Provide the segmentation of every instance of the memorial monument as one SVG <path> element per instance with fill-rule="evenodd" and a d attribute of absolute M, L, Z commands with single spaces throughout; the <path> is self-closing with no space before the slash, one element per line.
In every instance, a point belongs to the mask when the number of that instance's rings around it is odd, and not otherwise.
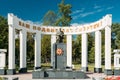
<path fill-rule="evenodd" d="M 33 71 L 33 79 L 46 78 L 61 79 L 66 79 L 64 78 L 68 79 L 81 78 L 82 78 L 82 79 L 87 77 L 85 73 L 81 71 L 76 71 L 71 69 L 67 69 L 67 56 L 66 58 L 67 54 L 66 49 L 67 51 L 66 46 L 66 45 L 67 44 L 63 43 L 64 35 L 64 33 L 61 29 L 61 27 L 56 34 L 56 43 L 53 44 L 53 57 L 54 55 L 53 59 L 54 63 L 53 61 L 53 69 L 51 69 L 41 70 L 41 69 Z"/>

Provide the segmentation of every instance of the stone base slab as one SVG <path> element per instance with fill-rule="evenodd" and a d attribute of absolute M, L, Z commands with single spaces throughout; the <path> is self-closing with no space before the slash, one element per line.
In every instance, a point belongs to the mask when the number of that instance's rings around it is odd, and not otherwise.
<path fill-rule="evenodd" d="M 116 75 L 116 76 L 120 75 L 120 70 L 114 69 L 114 75 Z"/>
<path fill-rule="evenodd" d="M 19 73 L 27 73 L 27 68 L 20 68 L 19 71 Z"/>
<path fill-rule="evenodd" d="M 102 73 L 102 68 L 94 68 L 94 72 L 97 73 Z"/>
<path fill-rule="evenodd" d="M 41 69 L 41 67 L 34 67 L 34 70 Z"/>
<path fill-rule="evenodd" d="M 109 75 L 113 75 L 113 71 L 110 69 L 105 69 L 104 72 L 104 74 Z"/>
<path fill-rule="evenodd" d="M 7 72 L 8 75 L 11 75 L 16 74 L 16 70 L 14 69 L 8 69 Z"/>
<path fill-rule="evenodd" d="M 6 74 L 6 70 L 4 69 L 0 69 L 0 75 L 5 75 Z"/>
<path fill-rule="evenodd" d="M 83 79 L 87 78 L 87 76 L 84 72 L 80 71 L 76 71 L 70 70 L 66 71 L 68 70 L 36 70 L 32 72 L 32 78 L 35 79 Z"/>

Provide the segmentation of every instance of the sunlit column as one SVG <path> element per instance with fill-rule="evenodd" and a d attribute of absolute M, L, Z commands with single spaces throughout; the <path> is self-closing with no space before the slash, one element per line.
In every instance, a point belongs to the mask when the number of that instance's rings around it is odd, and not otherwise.
<path fill-rule="evenodd" d="M 81 66 L 83 71 L 88 71 L 88 48 L 87 39 L 87 35 L 88 34 L 84 33 L 82 35 L 82 62 L 81 60 L 82 64 Z"/>
<path fill-rule="evenodd" d="M 35 69 L 40 69 L 41 67 L 41 33 L 39 32 L 38 31 L 35 35 Z"/>
<path fill-rule="evenodd" d="M 72 68 L 72 35 L 67 35 L 67 68 Z"/>
<path fill-rule="evenodd" d="M 111 74 L 112 73 L 111 70 L 111 26 L 106 26 L 105 29 L 105 74 Z"/>
<path fill-rule="evenodd" d="M 101 32 L 100 31 L 96 31 L 95 34 L 95 65 L 94 72 L 97 72 L 98 73 L 102 72 L 101 63 Z"/>
<path fill-rule="evenodd" d="M 16 73 L 15 66 L 15 30 L 13 25 L 9 25 L 9 50 L 8 59 L 9 57 L 8 62 L 8 69 L 7 74 L 10 75 L 15 74 Z"/>
<path fill-rule="evenodd" d="M 53 54 L 54 53 L 53 50 L 53 45 L 56 41 L 56 35 L 51 35 L 51 67 L 53 67 L 54 62 L 55 62 L 53 58 L 54 57 Z"/>
<path fill-rule="evenodd" d="M 23 28 L 23 30 L 20 30 L 20 68 L 19 72 L 22 73 L 27 72 L 26 61 L 26 40 L 27 34 L 26 36 L 26 32 Z"/>

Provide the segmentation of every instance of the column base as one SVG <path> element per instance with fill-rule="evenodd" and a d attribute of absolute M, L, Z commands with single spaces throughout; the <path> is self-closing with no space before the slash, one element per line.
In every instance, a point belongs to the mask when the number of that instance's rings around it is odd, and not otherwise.
<path fill-rule="evenodd" d="M 26 73 L 27 72 L 27 68 L 20 68 L 19 71 L 19 73 Z"/>
<path fill-rule="evenodd" d="M 94 72 L 97 73 L 102 73 L 102 68 L 94 68 Z"/>
<path fill-rule="evenodd" d="M 12 75 L 16 74 L 16 70 L 14 69 L 8 69 L 7 72 L 8 75 Z"/>
<path fill-rule="evenodd" d="M 50 66 L 51 69 L 53 69 L 53 66 Z"/>
<path fill-rule="evenodd" d="M 66 69 L 72 69 L 72 67 L 67 66 Z"/>
<path fill-rule="evenodd" d="M 120 75 L 120 70 L 118 69 L 114 69 L 114 75 Z"/>
<path fill-rule="evenodd" d="M 104 74 L 109 75 L 113 75 L 113 73 L 112 69 L 105 69 L 104 72 Z"/>
<path fill-rule="evenodd" d="M 34 70 L 41 69 L 41 67 L 34 67 Z"/>
<path fill-rule="evenodd" d="M 88 67 L 82 67 L 81 70 L 87 72 L 88 71 Z"/>
<path fill-rule="evenodd" d="M 0 75 L 5 75 L 6 73 L 6 69 L 0 69 Z"/>

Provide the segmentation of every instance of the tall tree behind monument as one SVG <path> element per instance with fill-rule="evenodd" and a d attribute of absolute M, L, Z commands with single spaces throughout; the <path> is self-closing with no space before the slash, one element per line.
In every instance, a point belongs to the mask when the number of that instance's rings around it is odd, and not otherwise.
<path fill-rule="evenodd" d="M 54 11 L 50 10 L 44 15 L 43 20 L 43 25 L 50 26 L 54 26 L 57 18 L 57 15 Z"/>
<path fill-rule="evenodd" d="M 63 3 L 66 1 L 62 0 L 60 4 L 58 5 L 59 9 L 59 11 L 58 15 L 59 13 L 58 18 L 55 24 L 57 25 L 55 26 L 70 26 L 70 25 L 72 18 L 70 14 L 72 13 L 71 8 L 72 8 L 71 4 L 67 4 Z"/>

